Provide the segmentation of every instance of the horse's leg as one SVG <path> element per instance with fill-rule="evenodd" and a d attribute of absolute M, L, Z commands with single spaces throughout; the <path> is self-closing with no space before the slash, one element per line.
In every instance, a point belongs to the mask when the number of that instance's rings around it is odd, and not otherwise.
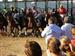
<path fill-rule="evenodd" d="M 20 35 L 25 32 L 24 31 L 23 29 L 24 29 L 22 25 L 19 25 L 18 29 L 19 27 L 19 32 L 18 36 L 22 36 Z"/>
<path fill-rule="evenodd" d="M 6 32 L 7 32 L 7 26 L 3 26 L 3 31 Z"/>
<path fill-rule="evenodd" d="M 41 25 L 41 27 L 42 31 L 43 31 L 45 27 L 43 26 L 45 25 Z"/>
<path fill-rule="evenodd" d="M 22 32 L 22 30 L 21 26 L 18 26 L 18 31 L 19 29 L 18 34 L 18 36 L 20 36 Z"/>
<path fill-rule="evenodd" d="M 35 31 L 36 34 L 34 35 L 38 37 L 40 33 L 40 31 L 39 26 L 36 26 Z"/>
<path fill-rule="evenodd" d="M 14 36 L 16 36 L 17 38 L 19 29 L 16 27 L 14 27 L 14 31 L 12 32 L 14 32 Z"/>
<path fill-rule="evenodd" d="M 2 25 L 0 25 L 0 33 L 2 36 L 3 29 Z"/>
<path fill-rule="evenodd" d="M 34 22 L 32 26 L 32 32 L 33 36 L 38 36 L 37 34 L 37 30 L 39 33 L 39 28 L 35 22 Z"/>
<path fill-rule="evenodd" d="M 26 27 L 25 31 L 25 35 L 29 35 L 27 34 L 28 26 L 28 20 L 26 20 L 25 23 L 25 29 Z"/>
<path fill-rule="evenodd" d="M 27 27 L 24 27 L 23 30 L 24 35 L 27 36 Z"/>
<path fill-rule="evenodd" d="M 14 26 L 12 26 L 11 29 L 11 34 L 13 37 L 15 33 L 14 32 Z"/>
<path fill-rule="evenodd" d="M 21 30 L 21 28 L 18 24 L 16 28 L 15 26 L 16 30 L 15 33 L 17 34 L 14 36 L 18 36 L 19 35 L 19 31 L 22 31 Z M 20 32 L 20 33 L 21 33 L 22 32 Z"/>
<path fill-rule="evenodd" d="M 10 36 L 11 32 L 11 26 L 8 25 L 7 28 L 7 35 Z"/>
<path fill-rule="evenodd" d="M 34 37 L 35 33 L 36 26 L 34 21 L 30 23 L 32 23 L 32 32 L 31 32 Z"/>

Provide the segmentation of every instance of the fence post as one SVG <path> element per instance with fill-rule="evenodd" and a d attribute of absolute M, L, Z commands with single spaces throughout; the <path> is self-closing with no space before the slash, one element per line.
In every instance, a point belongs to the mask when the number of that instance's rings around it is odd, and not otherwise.
<path fill-rule="evenodd" d="M 73 18 L 73 0 L 71 0 L 71 15 Z"/>
<path fill-rule="evenodd" d="M 7 8 L 7 0 L 3 0 L 4 4 L 4 8 Z"/>
<path fill-rule="evenodd" d="M 45 11 L 48 11 L 48 0 L 45 0 Z"/>
<path fill-rule="evenodd" d="M 56 1 L 56 10 L 57 8 L 57 0 Z"/>
<path fill-rule="evenodd" d="M 67 0 L 67 15 L 68 17 L 68 12 L 69 6 L 69 2 L 68 1 L 70 0 Z"/>

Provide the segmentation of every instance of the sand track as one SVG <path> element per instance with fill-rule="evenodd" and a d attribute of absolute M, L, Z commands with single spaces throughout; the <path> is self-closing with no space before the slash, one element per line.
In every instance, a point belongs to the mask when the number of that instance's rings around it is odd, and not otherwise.
<path fill-rule="evenodd" d="M 42 51 L 43 55 L 41 56 L 46 56 L 45 52 L 46 48 L 46 47 L 45 43 L 44 38 L 40 38 L 32 37 L 12 37 L 0 36 L 0 56 L 12 56 L 10 55 L 15 56 L 24 56 L 24 45 L 26 40 L 32 40 L 36 41 L 41 45 L 42 49 Z"/>

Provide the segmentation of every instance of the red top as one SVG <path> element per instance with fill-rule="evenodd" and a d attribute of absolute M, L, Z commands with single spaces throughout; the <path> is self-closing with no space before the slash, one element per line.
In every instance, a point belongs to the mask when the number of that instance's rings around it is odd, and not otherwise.
<path fill-rule="evenodd" d="M 71 42 L 72 46 L 74 46 L 75 48 L 75 39 L 72 39 Z"/>
<path fill-rule="evenodd" d="M 63 7 L 61 8 L 59 8 L 59 14 L 65 14 L 67 12 L 65 8 Z"/>

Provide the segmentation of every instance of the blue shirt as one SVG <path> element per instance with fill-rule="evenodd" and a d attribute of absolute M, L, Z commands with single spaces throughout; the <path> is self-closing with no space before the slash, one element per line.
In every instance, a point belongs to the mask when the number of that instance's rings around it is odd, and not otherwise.
<path fill-rule="evenodd" d="M 72 37 L 71 29 L 73 25 L 69 23 L 64 23 L 66 24 L 62 25 L 61 29 L 65 32 L 65 34 L 64 32 L 65 36 L 67 36 L 70 40 Z"/>
<path fill-rule="evenodd" d="M 49 26 L 45 26 L 47 27 L 42 31 L 41 36 L 46 38 L 46 42 L 47 40 L 48 39 L 52 37 L 52 36 L 57 38 L 58 40 L 60 37 L 61 36 L 64 34 L 60 27 L 55 24 L 49 24 Z"/>

